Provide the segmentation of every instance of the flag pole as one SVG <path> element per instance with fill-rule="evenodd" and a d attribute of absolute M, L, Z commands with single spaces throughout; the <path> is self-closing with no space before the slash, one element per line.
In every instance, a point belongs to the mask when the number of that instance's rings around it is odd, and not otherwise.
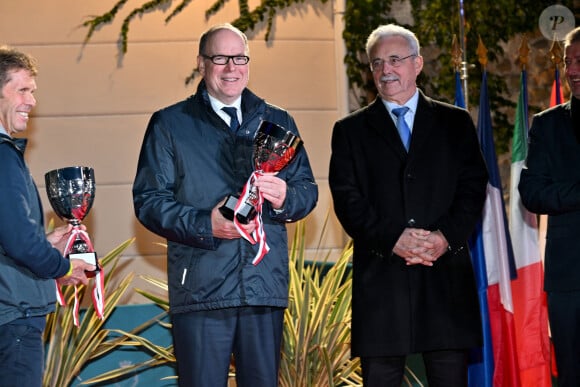
<path fill-rule="evenodd" d="M 483 42 L 481 38 L 482 37 L 479 37 L 478 46 L 476 53 L 477 53 L 479 62 L 482 68 L 482 71 L 485 72 L 487 68 L 488 59 L 487 57 L 487 53 L 488 51 Z"/>
<path fill-rule="evenodd" d="M 529 129 L 529 118 L 527 112 L 528 103 L 527 88 L 527 66 L 529 59 L 530 48 L 529 48 L 527 35 L 523 33 L 522 41 L 519 48 L 518 58 L 519 60 L 521 72 L 523 75 L 523 81 L 526 86 L 526 92 L 524 93 L 522 102 L 526 112 L 523 123 L 525 128 L 526 140 L 527 142 L 527 133 Z"/>
<path fill-rule="evenodd" d="M 451 61 L 452 61 L 455 80 L 455 98 L 454 105 L 467 109 L 465 100 L 464 95 L 462 89 L 460 69 L 461 69 L 462 56 L 462 52 L 456 35 L 454 33 L 453 36 L 451 54 Z"/>
<path fill-rule="evenodd" d="M 554 100 L 550 104 L 558 105 L 564 102 L 562 99 L 560 78 L 559 69 L 561 64 L 563 60 L 563 51 L 561 46 L 558 40 L 554 38 L 552 45 L 549 51 L 551 60 L 554 65 L 555 71 L 555 78 L 553 90 L 553 96 Z"/>
<path fill-rule="evenodd" d="M 463 82 L 465 107 L 467 110 L 469 105 L 468 90 L 468 73 L 467 56 L 465 48 L 465 39 L 466 41 L 464 26 L 465 26 L 464 5 L 464 0 L 459 0 L 459 17 L 460 47 L 462 55 L 461 68 L 461 78 Z"/>
<path fill-rule="evenodd" d="M 519 50 L 519 55 L 518 55 L 520 66 L 521 71 L 523 71 L 527 70 L 527 65 L 529 58 L 529 53 L 530 51 L 526 34 L 524 34 L 522 38 L 522 41 Z"/>
<path fill-rule="evenodd" d="M 455 34 L 453 34 L 452 43 L 452 47 L 451 51 L 452 61 L 454 69 L 455 72 L 459 72 L 461 70 L 462 56 L 463 50 L 462 50 Z"/>

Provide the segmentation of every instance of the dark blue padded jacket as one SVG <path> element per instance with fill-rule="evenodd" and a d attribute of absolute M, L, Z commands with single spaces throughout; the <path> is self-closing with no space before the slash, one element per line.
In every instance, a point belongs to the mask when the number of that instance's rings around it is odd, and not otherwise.
<path fill-rule="evenodd" d="M 43 212 L 38 192 L 23 157 L 26 141 L 22 139 L 15 139 L 0 133 L 0 307 L 0 325 L 25 317 L 43 316 L 53 311 L 56 298 L 55 278 L 65 275 L 71 264 L 47 241 L 43 221 Z"/>
<path fill-rule="evenodd" d="M 277 175 L 287 182 L 287 198 L 282 212 L 276 213 L 266 201 L 263 208 L 264 228 L 270 251 L 257 266 L 251 264 L 258 247 L 243 239 L 223 240 L 213 237 L 210 216 L 212 209 L 229 194 L 238 193 L 253 171 L 252 152 L 253 138 L 261 120 L 268 120 L 298 134 L 294 119 L 284 110 L 267 103 L 245 88 L 242 97 L 242 124 L 236 133 L 232 133 L 229 127 L 212 109 L 204 81 L 199 84 L 196 94 L 183 101 L 154 113 L 150 120 L 142 145 L 133 192 L 136 217 L 150 230 L 168 240 L 168 280 L 171 313 L 245 306 L 263 306 L 286 307 L 288 299 L 288 249 L 286 223 L 303 218 L 314 208 L 318 198 L 318 192 L 305 149 L 301 149 L 294 160 Z"/>

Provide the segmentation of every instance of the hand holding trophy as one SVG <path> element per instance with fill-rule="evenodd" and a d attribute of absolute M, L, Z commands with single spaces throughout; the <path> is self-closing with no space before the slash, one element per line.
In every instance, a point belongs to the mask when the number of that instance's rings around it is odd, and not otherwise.
<path fill-rule="evenodd" d="M 254 265 L 258 264 L 269 249 L 263 229 L 261 218 L 263 200 L 262 195 L 254 184 L 255 180 L 264 173 L 276 173 L 283 169 L 293 159 L 302 143 L 300 137 L 276 124 L 268 121 L 262 121 L 254 137 L 253 150 L 254 171 L 245 185 L 239 198 L 233 195 L 228 196 L 220 211 L 225 218 L 233 221 L 240 234 L 252 244 L 259 242 L 259 250 L 253 261 Z M 239 225 L 246 224 L 252 221 L 256 221 L 256 230 L 253 236 L 246 233 Z"/>
<path fill-rule="evenodd" d="M 91 208 L 94 200 L 95 190 L 94 172 L 92 168 L 84 167 L 67 167 L 65 168 L 53 170 L 45 174 L 46 187 L 49 201 L 54 211 L 60 218 L 65 220 L 73 226 L 73 230 L 65 248 L 65 256 L 70 259 L 81 259 L 88 263 L 96 266 L 96 271 L 100 270 L 96 254 L 87 232 L 80 228 L 81 223 Z"/>
<path fill-rule="evenodd" d="M 80 259 L 96 267 L 95 271 L 86 273 L 87 277 L 96 277 L 95 286 L 93 292 L 93 302 L 98 316 L 102 318 L 104 307 L 104 280 L 96 253 L 87 232 L 80 227 L 82 221 L 91 209 L 95 195 L 95 182 L 93 168 L 76 166 L 52 170 L 45 174 L 46 189 L 49 201 L 53 209 L 58 216 L 72 225 L 73 229 L 65 246 L 64 255 L 70 259 Z M 78 301 L 75 289 L 75 312 L 73 316 L 78 327 Z M 60 304 L 65 306 L 64 297 L 57 286 L 57 297 Z"/>

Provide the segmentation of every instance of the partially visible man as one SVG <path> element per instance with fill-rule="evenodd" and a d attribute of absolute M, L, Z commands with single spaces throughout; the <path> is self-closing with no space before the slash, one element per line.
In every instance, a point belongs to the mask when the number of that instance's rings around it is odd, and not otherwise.
<path fill-rule="evenodd" d="M 88 283 L 84 270 L 91 271 L 96 268 L 80 260 L 67 260 L 61 255 L 72 229 L 70 225 L 59 227 L 46 236 L 44 229 L 43 212 L 39 196 L 23 156 L 26 140 L 11 137 L 26 130 L 30 112 L 36 103 L 34 95 L 36 88 L 35 78 L 37 73 L 35 61 L 29 56 L 7 46 L 0 46 L 0 345 L 0 381 L 1 386 L 27 387 L 42 386 L 44 354 L 42 336 L 47 315 L 54 310 L 56 299 L 55 278 L 62 285 Z"/>
<path fill-rule="evenodd" d="M 467 111 L 426 97 L 416 86 L 416 79 L 423 66 L 418 39 L 412 32 L 402 27 L 391 24 L 378 27 L 368 37 L 366 49 L 379 97 L 369 105 L 337 122 L 333 129 L 329 181 L 336 213 L 346 232 L 354 239 L 352 322 L 352 355 L 361 358 L 363 382 L 366 387 L 399 387 L 402 381 L 406 356 L 413 353 L 422 353 L 430 387 L 467 386 L 468 349 L 481 345 L 481 324 L 476 287 L 467 241 L 481 215 L 486 195 L 487 173 L 472 120 Z"/>
<path fill-rule="evenodd" d="M 239 192 L 253 171 L 253 139 L 261 120 L 271 121 L 298 135 L 295 121 L 285 110 L 265 102 L 247 88 L 249 76 L 249 50 L 246 35 L 229 24 L 213 26 L 201 36 L 197 63 L 202 79 L 195 94 L 187 99 L 154 113 L 149 123 L 142 146 L 133 191 L 136 216 L 149 230 L 167 239 L 169 297 L 179 385 L 186 387 L 226 387 L 232 352 L 235 359 L 237 387 L 277 387 L 284 311 L 288 300 L 288 244 L 285 224 L 305 217 L 316 205 L 318 192 L 305 149 L 301 149 L 291 163 L 277 175 L 268 174 L 258 177 L 255 184 L 263 196 L 263 228 L 271 251 L 256 265 L 251 264 L 259 249 L 259 244 L 253 245 L 241 237 L 233 222 L 223 217 L 219 210 L 227 196 Z M 241 226 L 243 232 L 252 233 L 257 225 L 253 222 Z"/>
<path fill-rule="evenodd" d="M 534 116 L 529 136 L 528 157 L 520 178 L 519 190 L 523 204 L 530 211 L 539 214 L 548 214 L 548 221 L 545 251 L 545 273 L 544 288 L 547 293 L 548 312 L 552 338 L 554 345 L 558 374 L 558 387 L 580 387 L 580 28 L 576 28 L 567 35 L 564 43 L 565 53 L 564 60 L 566 77 L 572 93 L 572 98 L 568 102 L 549 109 Z"/>

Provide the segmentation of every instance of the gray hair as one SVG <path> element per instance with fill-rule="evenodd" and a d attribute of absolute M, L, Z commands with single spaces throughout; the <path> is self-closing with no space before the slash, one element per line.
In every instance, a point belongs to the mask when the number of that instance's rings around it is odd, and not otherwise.
<path fill-rule="evenodd" d="M 366 52 L 369 59 L 371 51 L 378 42 L 382 39 L 387 37 L 398 36 L 403 37 L 408 43 L 409 47 L 414 55 L 420 55 L 420 46 L 419 41 L 416 36 L 413 32 L 401 26 L 393 24 L 386 25 L 382 25 L 375 29 L 369 36 L 366 43 Z"/>

